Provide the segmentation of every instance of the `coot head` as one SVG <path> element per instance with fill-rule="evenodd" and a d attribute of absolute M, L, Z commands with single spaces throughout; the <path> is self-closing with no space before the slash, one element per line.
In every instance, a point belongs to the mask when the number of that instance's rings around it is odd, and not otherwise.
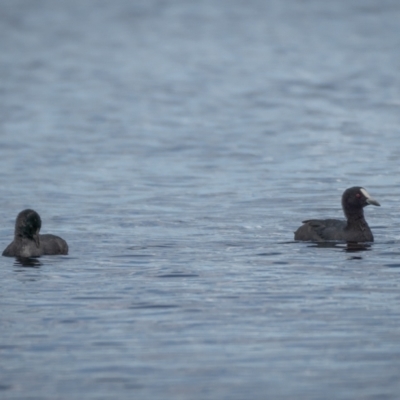
<path fill-rule="evenodd" d="M 17 217 L 15 227 L 15 236 L 25 237 L 31 239 L 35 241 L 39 248 L 39 233 L 41 226 L 41 219 L 38 213 L 31 209 L 27 209 L 20 212 Z"/>
<path fill-rule="evenodd" d="M 342 200 L 342 205 L 344 210 L 361 209 L 368 205 L 381 206 L 378 202 L 370 196 L 368 192 L 362 187 L 353 187 L 348 189 L 343 193 Z"/>

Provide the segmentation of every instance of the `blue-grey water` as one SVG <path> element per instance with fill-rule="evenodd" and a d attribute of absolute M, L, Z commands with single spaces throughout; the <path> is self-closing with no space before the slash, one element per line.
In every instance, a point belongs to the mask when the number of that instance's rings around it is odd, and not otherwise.
<path fill-rule="evenodd" d="M 0 175 L 2 202 L 0 210 L 0 251 L 12 240 L 15 217 L 24 208 L 34 208 L 42 217 L 42 233 L 55 233 L 69 241 L 69 256 L 42 257 L 25 266 L 10 258 L 0 257 L 0 398 L 5 399 L 230 399 L 398 399 L 400 391 L 400 6 L 398 1 L 238 0 L 124 0 L 104 1 L 0 0 Z M 293 242 L 293 232 L 305 218 L 342 217 L 340 198 L 344 188 L 363 185 L 383 205 L 364 210 L 376 240 L 370 247 L 355 249 L 341 245 L 326 247 Z"/>

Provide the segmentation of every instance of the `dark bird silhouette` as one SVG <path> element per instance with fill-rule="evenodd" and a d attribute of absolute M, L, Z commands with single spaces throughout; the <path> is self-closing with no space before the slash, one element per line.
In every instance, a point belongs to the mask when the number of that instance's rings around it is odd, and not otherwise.
<path fill-rule="evenodd" d="M 30 209 L 26 209 L 19 213 L 16 220 L 14 238 L 13 242 L 9 244 L 2 254 L 3 256 L 16 257 L 38 257 L 42 255 L 47 255 L 68 254 L 68 246 L 65 240 L 55 235 L 49 234 L 40 235 L 39 233 L 41 226 L 41 219 L 38 213 Z"/>
<path fill-rule="evenodd" d="M 352 242 L 374 242 L 374 237 L 364 217 L 364 207 L 370 205 L 381 206 L 378 202 L 372 198 L 364 188 L 360 187 L 353 187 L 346 190 L 342 196 L 342 207 L 347 220 L 328 219 L 322 220 L 316 219 L 303 221 L 303 225 L 297 229 L 294 236 L 295 240 L 308 241 L 328 241 L 332 240 Z"/>

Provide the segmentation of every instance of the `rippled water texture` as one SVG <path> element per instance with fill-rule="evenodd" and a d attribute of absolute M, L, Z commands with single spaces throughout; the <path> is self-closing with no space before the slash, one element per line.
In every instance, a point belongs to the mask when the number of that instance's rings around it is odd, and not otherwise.
<path fill-rule="evenodd" d="M 328 2 L 315 0 L 105 1 L 0 0 L 0 175 L 2 195 L 0 238 L 2 250 L 12 239 L 15 217 L 23 208 L 33 208 L 42 216 L 42 233 L 58 234 L 69 242 L 69 256 L 43 257 L 27 266 L 0 256 L 0 398 L 5 399 L 322 399 L 397 399 L 400 391 L 400 223 L 399 157 L 400 153 L 400 7 L 397 1 L 348 0 Z M 293 232 L 305 218 L 341 218 L 340 198 L 344 188 L 363 185 L 383 206 L 366 208 L 366 217 L 376 238 L 374 244 L 360 248 L 293 242 Z"/>

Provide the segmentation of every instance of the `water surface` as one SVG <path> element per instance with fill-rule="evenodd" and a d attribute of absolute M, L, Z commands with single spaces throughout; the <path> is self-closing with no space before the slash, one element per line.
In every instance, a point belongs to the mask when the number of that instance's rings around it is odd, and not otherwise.
<path fill-rule="evenodd" d="M 3 249 L 11 241 L 16 214 L 24 208 L 33 208 L 42 216 L 42 233 L 56 233 L 68 241 L 71 253 L 65 257 L 43 257 L 27 266 L 8 258 L 0 257 L 1 398 L 8 399 L 244 399 L 397 398 L 400 390 L 399 190 L 398 163 L 400 152 L 399 4 L 393 1 L 255 1 L 93 1 L 60 3 L 49 1 L 0 0 L 0 174 L 2 197 L 0 237 Z M 306 218 L 341 217 L 340 196 L 347 186 L 363 185 L 383 206 L 366 208 L 366 217 L 375 235 L 375 243 L 365 248 L 349 248 L 344 244 L 325 246 L 293 242 L 293 232 Z"/>

